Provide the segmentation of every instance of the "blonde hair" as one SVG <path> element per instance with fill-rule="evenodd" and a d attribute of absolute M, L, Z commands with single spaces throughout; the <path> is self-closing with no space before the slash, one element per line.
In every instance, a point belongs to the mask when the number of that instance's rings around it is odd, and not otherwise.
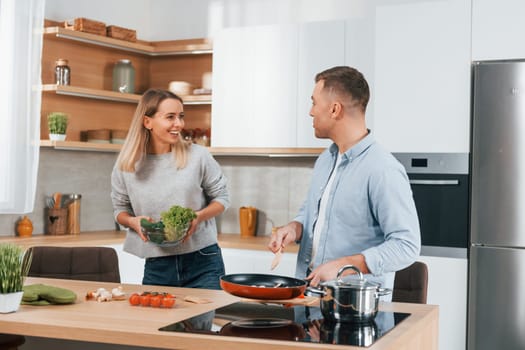
<path fill-rule="evenodd" d="M 157 89 L 148 89 L 142 96 L 134 113 L 127 136 L 117 159 L 117 166 L 119 170 L 127 172 L 135 172 L 137 167 L 142 161 L 146 155 L 150 138 L 150 131 L 144 127 L 143 121 L 145 116 L 152 117 L 156 113 L 161 102 L 166 99 L 175 99 L 183 103 L 182 99 L 169 91 Z M 191 143 L 184 141 L 181 135 L 179 135 L 179 141 L 171 146 L 171 151 L 176 161 L 176 168 L 181 169 L 187 165 L 188 151 Z"/>

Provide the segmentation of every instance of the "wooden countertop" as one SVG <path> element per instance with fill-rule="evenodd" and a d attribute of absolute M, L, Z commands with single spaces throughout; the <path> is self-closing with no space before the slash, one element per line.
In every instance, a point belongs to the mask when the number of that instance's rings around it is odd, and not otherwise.
<path fill-rule="evenodd" d="M 109 230 L 105 231 L 96 231 L 82 232 L 77 235 L 34 235 L 30 237 L 17 237 L 19 236 L 0 237 L 0 243 L 14 243 L 23 247 L 28 248 L 32 246 L 50 245 L 69 246 L 98 246 L 118 244 L 122 244 L 125 237 L 126 231 L 120 231 Z M 228 234 L 224 233 L 218 235 L 219 245 L 223 248 L 262 250 L 267 251 L 267 245 L 269 241 L 269 236 L 240 237 L 240 234 Z M 286 248 L 286 253 L 296 253 L 299 246 L 294 244 Z"/>
<path fill-rule="evenodd" d="M 165 349 L 185 349 L 206 348 L 236 350 L 247 349 L 281 350 L 296 349 L 362 349 L 357 347 L 323 344 L 232 337 L 157 331 L 161 327 L 240 300 L 223 291 L 123 284 L 123 288 L 126 293 L 156 290 L 170 292 L 178 298 L 174 309 L 166 309 L 132 306 L 126 301 L 97 302 L 84 300 L 84 296 L 87 292 L 103 287 L 109 290 L 118 285 L 114 283 L 109 283 L 37 278 L 27 278 L 26 284 L 41 283 L 69 289 L 78 294 L 76 304 L 66 305 L 34 306 L 22 305 L 18 311 L 10 314 L 0 314 L 0 328 L 2 332 L 30 336 L 104 343 L 150 347 Z M 380 339 L 368 349 L 376 350 L 399 349 L 424 349 L 437 350 L 438 336 L 438 306 L 400 303 L 380 303 L 380 309 L 399 312 L 412 313 L 409 317 Z M 183 297 L 189 295 L 204 297 L 214 301 L 209 304 L 194 304 L 183 301 Z"/>

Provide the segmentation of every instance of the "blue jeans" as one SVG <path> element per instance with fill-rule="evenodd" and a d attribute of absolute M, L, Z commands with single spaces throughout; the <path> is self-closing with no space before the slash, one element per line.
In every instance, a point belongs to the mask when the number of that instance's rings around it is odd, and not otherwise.
<path fill-rule="evenodd" d="M 151 258 L 147 258 L 145 262 L 144 275 L 142 283 L 146 285 L 154 285 L 195 288 L 212 289 L 221 289 L 219 279 L 225 272 L 224 264 L 220 247 L 216 243 L 200 250 L 191 253 L 185 254 Z"/>

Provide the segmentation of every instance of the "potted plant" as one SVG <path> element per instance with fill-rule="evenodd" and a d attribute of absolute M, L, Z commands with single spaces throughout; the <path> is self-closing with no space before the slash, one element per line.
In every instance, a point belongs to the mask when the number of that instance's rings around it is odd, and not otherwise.
<path fill-rule="evenodd" d="M 0 313 L 7 313 L 17 311 L 22 300 L 24 280 L 28 273 L 31 264 L 32 256 L 30 252 L 26 252 L 20 247 L 11 243 L 0 244 Z"/>
<path fill-rule="evenodd" d="M 48 123 L 49 135 L 50 140 L 54 140 L 61 141 L 65 140 L 68 121 L 68 117 L 67 114 L 60 112 L 53 112 L 47 115 L 47 119 Z"/>

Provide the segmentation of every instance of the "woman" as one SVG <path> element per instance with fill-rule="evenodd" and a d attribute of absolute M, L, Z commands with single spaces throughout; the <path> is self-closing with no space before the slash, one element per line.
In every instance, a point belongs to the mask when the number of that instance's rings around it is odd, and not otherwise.
<path fill-rule="evenodd" d="M 217 233 L 215 217 L 223 212 L 229 204 L 229 197 L 226 185 L 227 181 L 218 164 L 204 147 L 184 141 L 181 134 L 185 124 L 182 98 L 168 91 L 151 89 L 144 93 L 137 107 L 126 139 L 112 173 L 112 190 L 111 194 L 116 222 L 128 228 L 123 250 L 146 259 L 142 284 L 215 289 L 220 289 L 219 277 L 224 274 L 224 265 L 220 248 L 217 244 Z M 191 223 L 183 243 L 172 247 L 162 247 L 148 241 L 141 231 L 140 221 L 143 217 L 150 221 L 160 220 L 160 213 L 167 210 L 174 205 L 191 208 L 196 212 L 197 216 Z"/>

